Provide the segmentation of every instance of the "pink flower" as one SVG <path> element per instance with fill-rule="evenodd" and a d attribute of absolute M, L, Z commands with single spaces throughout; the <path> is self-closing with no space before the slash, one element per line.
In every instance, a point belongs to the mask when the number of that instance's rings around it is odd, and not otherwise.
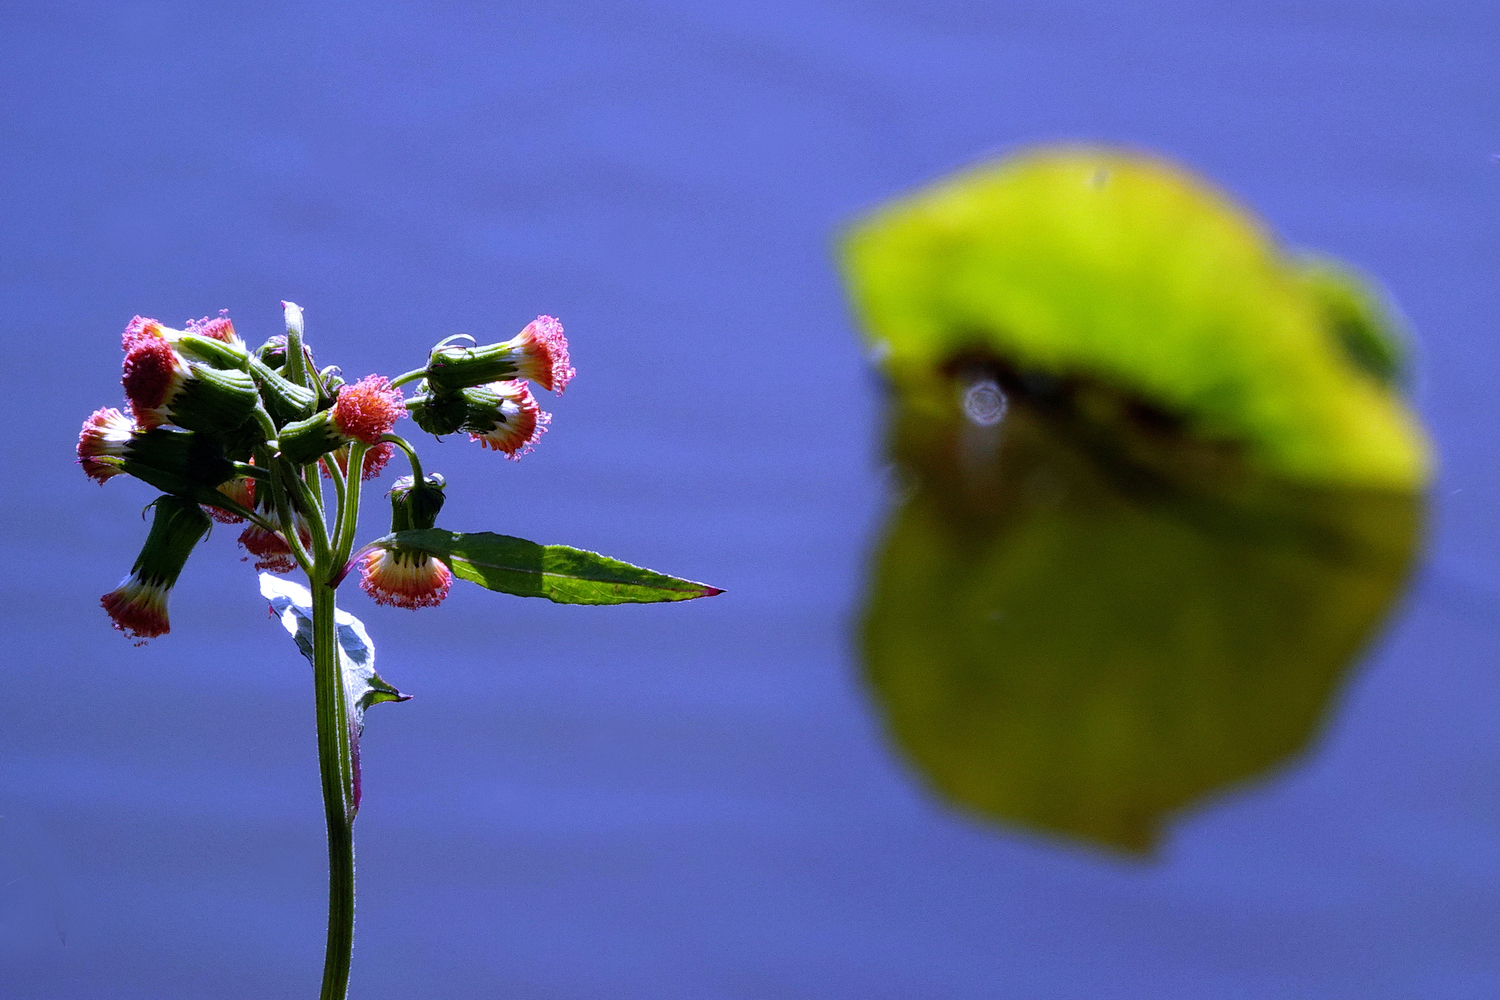
<path fill-rule="evenodd" d="M 219 485 L 218 490 L 228 498 L 249 509 L 254 509 L 255 501 L 255 479 L 247 477 L 237 477 Z M 227 524 L 240 523 L 244 521 L 243 517 L 225 509 L 204 505 L 203 510 L 216 521 Z"/>
<path fill-rule="evenodd" d="M 280 573 L 289 573 L 297 568 L 296 560 L 286 540 L 280 533 L 268 531 L 253 522 L 241 534 L 238 540 L 240 545 L 256 558 L 254 569 Z M 298 517 L 297 522 L 298 535 L 304 547 L 310 546 L 312 541 L 310 529 Z"/>
<path fill-rule="evenodd" d="M 550 422 L 551 415 L 541 410 L 524 380 L 497 381 L 465 392 L 468 410 L 464 429 L 470 433 L 470 438 L 485 447 L 504 452 L 513 461 L 532 450 Z"/>
<path fill-rule="evenodd" d="M 169 588 L 161 581 L 148 581 L 133 575 L 116 589 L 101 598 L 101 603 L 112 619 L 114 628 L 131 637 L 143 640 L 160 636 L 170 631 L 167 610 L 167 599 Z"/>
<path fill-rule="evenodd" d="M 443 562 L 427 553 L 396 549 L 373 548 L 360 559 L 361 587 L 379 604 L 414 609 L 437 606 L 447 597 L 452 581 L 452 573 Z"/>
<path fill-rule="evenodd" d="M 147 337 L 166 339 L 168 329 L 154 319 L 146 318 L 137 315 L 132 319 L 123 332 L 121 341 L 122 349 L 128 352 L 140 338 Z"/>
<path fill-rule="evenodd" d="M 166 339 L 150 332 L 143 332 L 129 344 L 123 366 L 122 382 L 133 417 L 143 430 L 168 422 L 168 405 L 189 373 L 188 364 Z"/>
<path fill-rule="evenodd" d="M 361 472 L 361 479 L 367 481 L 378 478 L 393 457 L 395 446 L 389 442 L 382 442 L 366 450 Z M 347 476 L 349 453 L 348 446 L 344 446 L 324 456 L 320 461 L 321 472 L 325 478 L 332 478 L 327 463 L 331 457 L 337 463 L 339 470 Z"/>
<path fill-rule="evenodd" d="M 525 327 L 521 333 L 507 343 L 518 354 L 517 371 L 520 377 L 533 381 L 545 389 L 560 395 L 577 372 L 570 364 L 568 344 L 560 321 L 554 317 L 542 315 Z"/>
<path fill-rule="evenodd" d="M 80 433 L 77 447 L 78 461 L 87 475 L 102 485 L 106 480 L 122 471 L 117 467 L 93 460 L 99 457 L 123 458 L 127 446 L 135 431 L 134 423 L 116 408 L 101 408 L 93 413 L 85 422 Z"/>
<path fill-rule="evenodd" d="M 244 342 L 237 334 L 226 310 L 221 310 L 219 317 L 188 321 L 187 331 L 205 337 L 238 347 L 244 348 Z"/>
<path fill-rule="evenodd" d="M 398 419 L 407 414 L 401 390 L 391 387 L 388 379 L 379 375 L 370 375 L 354 384 L 341 386 L 332 411 L 332 420 L 339 433 L 346 438 L 356 439 L 372 445 L 377 444 L 383 434 L 390 432 Z"/>

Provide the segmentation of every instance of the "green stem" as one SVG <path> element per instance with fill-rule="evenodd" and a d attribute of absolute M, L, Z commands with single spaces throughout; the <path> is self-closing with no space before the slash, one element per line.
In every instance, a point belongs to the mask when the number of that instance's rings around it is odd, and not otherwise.
<path fill-rule="evenodd" d="M 382 442 L 394 444 L 404 451 L 410 463 L 413 473 L 413 484 L 419 484 L 424 481 L 424 475 L 418 454 L 410 443 L 400 436 L 388 432 L 380 438 Z"/>
<path fill-rule="evenodd" d="M 282 535 L 299 566 L 307 573 L 310 579 L 314 578 L 313 560 L 301 543 L 280 472 L 286 463 L 280 460 L 275 460 L 270 463 L 273 500 Z"/>
<path fill-rule="evenodd" d="M 326 567 L 310 580 L 313 606 L 313 638 L 318 750 L 329 845 L 329 909 L 324 971 L 320 1000 L 346 1000 L 353 941 L 355 894 L 355 871 L 353 841 L 353 823 L 358 804 L 358 779 L 351 734 L 347 694 L 336 648 L 335 591 L 326 583 Z"/>
<path fill-rule="evenodd" d="M 427 370 L 425 366 L 422 368 L 406 372 L 399 376 L 391 382 L 391 388 L 399 387 L 424 377 Z"/>
<path fill-rule="evenodd" d="M 337 520 L 338 530 L 333 549 L 334 560 L 332 572 L 337 572 L 349 560 L 357 530 L 361 496 L 362 478 L 358 470 L 362 471 L 364 459 L 369 446 L 358 440 L 350 443 L 349 462 L 345 497 Z"/>

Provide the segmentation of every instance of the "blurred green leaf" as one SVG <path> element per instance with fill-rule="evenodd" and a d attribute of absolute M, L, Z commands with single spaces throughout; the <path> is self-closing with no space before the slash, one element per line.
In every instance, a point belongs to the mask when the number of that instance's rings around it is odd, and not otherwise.
<path fill-rule="evenodd" d="M 518 538 L 488 532 L 458 533 L 435 528 L 397 532 L 372 542 L 431 553 L 446 562 L 455 575 L 492 590 L 520 596 L 543 597 L 558 603 L 600 605 L 681 601 L 720 594 L 720 589 L 658 573 L 592 552 L 565 546 L 541 545 Z"/>
<path fill-rule="evenodd" d="M 1380 627 L 1410 570 L 1419 543 L 1430 460 L 1421 430 L 1394 389 L 1403 379 L 1404 335 L 1368 284 L 1337 264 L 1283 254 L 1248 216 L 1202 183 L 1163 163 L 1109 151 L 1050 150 L 972 171 L 872 214 L 848 235 L 844 257 L 853 300 L 892 389 L 889 447 L 904 493 L 876 558 L 860 634 L 867 677 L 894 740 L 933 787 L 962 806 L 1000 820 L 1135 852 L 1149 851 L 1173 812 L 1281 766 L 1313 741 L 1352 662 Z"/>

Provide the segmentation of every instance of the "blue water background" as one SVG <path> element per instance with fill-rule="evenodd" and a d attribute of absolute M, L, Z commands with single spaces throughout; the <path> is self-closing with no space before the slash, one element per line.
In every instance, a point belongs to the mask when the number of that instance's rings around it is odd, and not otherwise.
<path fill-rule="evenodd" d="M 118 333 L 137 311 L 175 323 L 228 308 L 248 339 L 278 331 L 283 297 L 302 303 L 319 357 L 355 376 L 413 368 L 439 336 L 508 337 L 540 311 L 564 318 L 579 371 L 537 453 L 513 465 L 456 438 L 422 451 L 451 484 L 445 524 L 590 547 L 727 588 L 726 596 L 681 607 L 567 608 L 463 588 L 431 613 L 378 608 L 350 588 L 344 603 L 370 625 L 386 677 L 416 699 L 372 709 L 366 738 L 354 996 L 462 998 L 1481 998 L 1500 994 L 1500 164 L 1500 8 L 1482 2 L 767 3 L 5 5 L 0 33 L 1 423 L 0 996 L 17 999 L 310 996 L 321 965 L 325 864 L 309 673 L 222 528 L 194 557 L 172 601 L 173 634 L 137 650 L 109 628 L 97 602 L 134 560 L 150 490 L 132 481 L 95 488 L 72 464 L 77 426 L 97 406 L 119 404 Z M 1214 178 L 1293 244 L 1331 251 L 1382 277 L 1421 336 L 1415 397 L 1442 456 L 1429 555 L 1404 606 L 1343 697 L 1316 752 L 1284 776 L 1227 795 L 1178 822 L 1155 864 L 1138 864 L 974 821 L 935 802 L 882 741 L 850 645 L 867 560 L 889 500 L 878 440 L 880 402 L 832 268 L 832 234 L 862 208 L 974 159 L 1042 141 L 1084 139 L 1159 150 Z"/>

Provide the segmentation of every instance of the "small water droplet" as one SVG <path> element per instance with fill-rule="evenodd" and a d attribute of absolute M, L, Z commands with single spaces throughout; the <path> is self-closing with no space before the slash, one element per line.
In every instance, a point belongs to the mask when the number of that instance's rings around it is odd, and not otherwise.
<path fill-rule="evenodd" d="M 964 393 L 962 403 L 965 414 L 972 423 L 986 427 L 995 425 L 1003 419 L 1008 408 L 1008 401 L 1004 393 L 994 380 L 982 380 L 970 385 Z"/>

